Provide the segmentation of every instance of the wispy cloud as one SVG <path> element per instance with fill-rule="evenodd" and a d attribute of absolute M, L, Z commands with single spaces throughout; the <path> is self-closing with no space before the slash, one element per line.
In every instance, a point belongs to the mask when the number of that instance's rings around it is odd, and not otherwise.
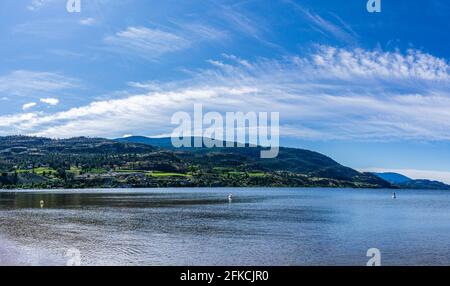
<path fill-rule="evenodd" d="M 30 97 L 42 96 L 44 94 L 49 94 L 67 89 L 75 88 L 79 86 L 79 82 L 75 79 L 63 75 L 59 73 L 30 71 L 26 70 L 17 70 L 5 75 L 0 75 L 0 93 L 7 95 Z"/>
<path fill-rule="evenodd" d="M 96 20 L 95 19 L 90 17 L 91 18 L 84 18 L 79 21 L 80 24 L 86 26 L 90 26 L 95 24 L 96 22 Z"/>
<path fill-rule="evenodd" d="M 55 0 L 30 0 L 32 1 L 28 4 L 27 9 L 31 11 L 36 11 L 46 6 L 50 3 L 55 2 Z"/>
<path fill-rule="evenodd" d="M 357 33 L 353 30 L 349 24 L 345 22 L 339 17 L 335 14 L 331 14 L 335 19 L 339 23 L 335 23 L 330 20 L 328 20 L 316 13 L 311 10 L 309 10 L 291 0 L 284 0 L 284 2 L 294 8 L 301 16 L 306 18 L 313 26 L 323 33 L 333 37 L 337 39 L 346 43 L 352 44 L 356 44 L 359 37 Z"/>
<path fill-rule="evenodd" d="M 172 29 L 150 28 L 141 26 L 137 27 L 128 27 L 126 30 L 120 31 L 113 35 L 108 36 L 104 39 L 106 44 L 114 51 L 128 54 L 149 59 L 156 59 L 165 54 L 183 50 L 189 48 L 195 44 L 204 41 L 213 41 L 222 39 L 226 37 L 226 33 L 209 26 L 197 23 L 191 23 L 181 24 L 175 24 L 179 29 Z"/>
<path fill-rule="evenodd" d="M 166 53 L 184 49 L 190 45 L 190 42 L 186 39 L 173 33 L 168 32 L 157 29 L 151 29 L 144 27 L 130 27 L 125 30 L 119 32 L 112 36 L 109 36 L 105 38 L 106 43 L 116 47 L 124 49 L 145 57 L 154 58 Z"/>
<path fill-rule="evenodd" d="M 262 59 L 253 62 L 230 55 L 211 60 L 212 68 L 193 72 L 190 80 L 163 84 L 151 83 L 132 83 L 133 87 L 139 87 L 142 93 L 113 100 L 99 101 L 83 106 L 52 114 L 32 113 L 0 117 L 0 134 L 7 134 L 11 128 L 26 134 L 36 134 L 54 137 L 67 137 L 81 135 L 113 137 L 125 134 L 139 134 L 154 135 L 170 133 L 173 127 L 169 124 L 171 115 L 179 110 L 192 111 L 193 104 L 202 103 L 206 109 L 220 112 L 235 111 L 279 111 L 281 116 L 281 135 L 307 139 L 401 140 L 450 140 L 450 115 L 449 64 L 445 60 L 417 51 L 397 52 L 370 51 L 359 49 L 339 49 L 320 45 L 312 54 L 306 57 L 290 57 L 278 60 Z M 147 87 L 149 92 L 143 92 Z"/>
<path fill-rule="evenodd" d="M 231 30 L 238 35 L 243 35 L 249 38 L 251 38 L 266 46 L 279 52 L 286 53 L 285 49 L 281 46 L 274 42 L 269 40 L 267 34 L 270 34 L 270 29 L 267 24 L 262 19 L 247 11 L 242 12 L 230 5 L 218 5 L 217 8 L 218 13 L 217 17 L 226 23 L 226 26 Z"/>
<path fill-rule="evenodd" d="M 353 49 L 335 48 L 327 46 L 319 46 L 319 50 L 312 58 L 307 60 L 306 65 L 313 71 L 317 73 L 316 76 L 329 77 L 345 79 L 350 79 L 357 77 L 392 80 L 394 78 L 411 80 L 409 83 L 415 79 L 445 81 L 450 80 L 450 70 L 448 62 L 444 59 L 438 58 L 428 54 L 415 50 L 408 50 L 406 54 L 402 54 L 398 52 L 384 52 L 380 50 L 369 51 L 357 48 Z M 298 58 L 299 62 L 304 59 Z"/>
<path fill-rule="evenodd" d="M 82 27 L 80 21 L 74 18 L 62 17 L 56 18 L 40 18 L 36 20 L 28 20 L 22 23 L 16 25 L 12 27 L 11 31 L 14 36 L 23 36 L 50 39 L 62 39 L 69 38 L 78 30 Z"/>
<path fill-rule="evenodd" d="M 256 22 L 248 17 L 248 16 L 238 12 L 237 10 L 223 5 L 220 9 L 220 13 L 221 17 L 225 19 L 227 22 L 231 24 L 230 27 L 239 32 L 245 34 L 250 37 L 256 38 L 257 39 L 261 39 L 261 36 L 263 28 L 261 25 L 259 26 L 255 23 Z"/>

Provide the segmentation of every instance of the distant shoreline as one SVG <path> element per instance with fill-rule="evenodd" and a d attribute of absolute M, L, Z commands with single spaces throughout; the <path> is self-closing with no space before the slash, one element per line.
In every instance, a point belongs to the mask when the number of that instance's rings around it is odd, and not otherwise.
<path fill-rule="evenodd" d="M 95 190 L 118 190 L 116 191 L 123 190 L 131 189 L 140 190 L 155 190 L 174 189 L 185 190 L 190 189 L 197 190 L 215 189 L 219 190 L 224 189 L 255 189 L 253 190 L 262 189 L 272 190 L 275 189 L 287 189 L 285 190 L 294 189 L 318 189 L 325 190 L 323 189 L 338 190 L 342 189 L 351 190 L 412 190 L 410 189 L 388 188 L 369 188 L 363 187 L 359 188 L 343 187 L 314 187 L 316 186 L 306 187 L 303 186 L 299 187 L 258 187 L 252 186 L 232 187 L 228 187 L 223 187 L 126 187 L 116 188 L 112 187 L 74 188 L 53 188 L 43 189 L 39 188 L 35 189 L 14 188 L 10 189 L 0 189 L 0 192 L 33 191 L 72 191 Z"/>

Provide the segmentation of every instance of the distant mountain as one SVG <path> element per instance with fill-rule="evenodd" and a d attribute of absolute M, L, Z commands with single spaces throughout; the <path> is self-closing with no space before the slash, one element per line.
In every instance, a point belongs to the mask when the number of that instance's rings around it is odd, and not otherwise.
<path fill-rule="evenodd" d="M 397 184 L 404 183 L 410 181 L 412 181 L 412 179 L 405 176 L 401 174 L 391 172 L 388 172 L 384 173 L 372 173 L 375 175 L 393 184 Z"/>
<path fill-rule="evenodd" d="M 172 138 L 168 137 L 158 138 L 153 138 L 142 136 L 130 136 L 126 137 L 114 139 L 114 141 L 124 143 L 137 143 L 149 145 L 165 149 L 178 150 L 185 150 L 187 149 L 192 151 L 199 150 L 192 147 L 187 147 L 175 148 L 172 143 Z M 207 147 L 203 143 L 203 138 L 199 137 L 190 137 L 191 146 L 194 146 L 196 138 L 197 139 L 201 140 L 203 147 Z M 220 141 L 216 140 L 217 145 L 221 145 L 225 146 L 227 143 L 227 141 Z M 231 145 L 236 145 L 236 142 L 231 142 Z M 246 146 L 250 146 L 247 143 Z"/>
<path fill-rule="evenodd" d="M 340 187 L 363 188 L 386 188 L 393 187 L 390 183 L 370 173 L 362 173 L 341 165 L 330 158 L 319 153 L 306 150 L 290 148 L 280 148 L 279 157 L 272 159 L 260 159 L 262 147 L 226 148 L 193 148 L 173 149 L 169 138 L 160 138 L 131 137 L 114 140 L 81 137 L 77 138 L 58 140 L 36 137 L 12 136 L 10 137 L 0 137 L 0 188 L 77 188 L 110 187 L 288 187 Z"/>
<path fill-rule="evenodd" d="M 428 180 L 412 180 L 410 181 L 409 181 L 397 184 L 400 188 L 409 189 L 414 189 L 433 190 L 450 190 L 450 185 L 441 182 Z"/>
<path fill-rule="evenodd" d="M 136 152 L 138 153 L 145 152 L 150 152 L 156 150 L 156 148 L 148 145 L 131 143 L 121 143 L 106 139 L 100 138 L 77 137 L 68 139 L 53 139 L 38 137 L 16 136 L 10 136 L 6 137 L 0 137 L 0 159 L 8 156 L 12 156 L 12 158 L 27 154 L 37 156 L 55 154 L 120 154 Z"/>
<path fill-rule="evenodd" d="M 406 189 L 412 189 L 435 190 L 450 190 L 450 185 L 441 182 L 423 179 L 417 180 L 412 179 L 405 176 L 401 174 L 395 173 L 372 173 L 375 175 L 387 181 L 393 185 L 399 188 Z"/>
<path fill-rule="evenodd" d="M 131 137 L 126 137 L 114 139 L 114 141 L 122 143 L 137 143 L 149 145 L 162 148 L 168 149 L 172 149 L 173 147 L 171 140 L 171 138 L 152 138 L 141 136 L 129 136 Z"/>

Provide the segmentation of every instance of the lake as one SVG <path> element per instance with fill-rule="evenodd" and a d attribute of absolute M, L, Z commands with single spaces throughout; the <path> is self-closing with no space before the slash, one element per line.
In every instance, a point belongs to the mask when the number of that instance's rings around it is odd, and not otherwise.
<path fill-rule="evenodd" d="M 365 254 L 369 248 L 378 248 L 381 252 L 381 264 L 386 265 L 450 265 L 450 192 L 440 191 L 396 190 L 397 199 L 392 199 L 392 190 L 338 189 L 225 189 L 155 189 L 79 190 L 0 192 L 0 265 L 65 265 L 68 259 L 66 255 L 70 249 L 79 251 L 82 265 L 327 265 L 366 265 L 369 258 Z M 234 195 L 231 203 L 228 198 L 230 192 Z"/>

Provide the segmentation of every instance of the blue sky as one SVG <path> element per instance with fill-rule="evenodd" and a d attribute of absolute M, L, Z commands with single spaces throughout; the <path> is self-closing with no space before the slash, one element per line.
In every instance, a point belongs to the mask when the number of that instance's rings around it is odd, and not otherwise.
<path fill-rule="evenodd" d="M 263 1 L 219 1 L 81 0 L 82 13 L 67 13 L 65 0 L 2 0 L 0 7 L 0 135 L 27 134 L 55 137 L 87 136 L 120 137 L 126 134 L 153 136 L 169 134 L 174 127 L 170 123 L 171 116 L 178 111 L 192 111 L 194 103 L 201 103 L 210 111 L 280 111 L 282 142 L 286 145 L 311 149 L 327 154 L 343 164 L 362 170 L 398 170 L 413 177 L 439 179 L 450 183 L 450 47 L 449 26 L 450 4 L 444 0 L 419 1 L 382 0 L 382 13 L 367 13 L 365 0 L 303 1 L 285 0 Z"/>

